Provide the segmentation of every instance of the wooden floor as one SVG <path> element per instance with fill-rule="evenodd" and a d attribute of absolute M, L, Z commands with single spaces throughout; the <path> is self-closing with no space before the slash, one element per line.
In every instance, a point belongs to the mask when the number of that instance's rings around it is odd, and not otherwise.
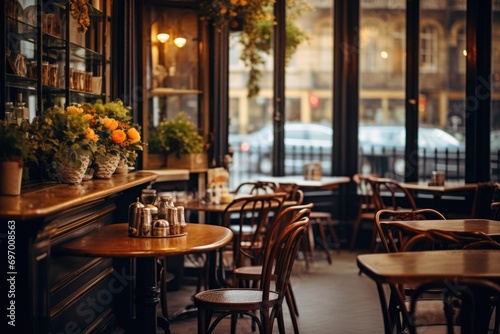
<path fill-rule="evenodd" d="M 383 325 L 379 302 L 375 284 L 370 279 L 363 275 L 359 277 L 356 265 L 356 253 L 344 250 L 340 253 L 332 252 L 333 262 L 330 266 L 326 260 L 319 259 L 306 271 L 304 261 L 297 260 L 292 277 L 294 291 L 299 307 L 299 321 L 300 333 L 322 334 L 365 333 L 383 333 Z M 191 303 L 191 299 L 196 287 L 188 283 L 178 290 L 169 292 L 168 305 L 170 314 L 182 309 Z M 178 318 L 170 323 L 171 333 L 196 333 L 197 329 L 196 316 Z M 249 321 L 241 318 L 238 322 L 238 333 L 252 333 Z M 217 328 L 216 333 L 229 333 L 229 324 L 227 320 Z M 288 314 L 288 310 L 285 306 L 285 320 L 288 333 L 294 333 Z M 275 325 L 275 332 L 278 332 Z"/>

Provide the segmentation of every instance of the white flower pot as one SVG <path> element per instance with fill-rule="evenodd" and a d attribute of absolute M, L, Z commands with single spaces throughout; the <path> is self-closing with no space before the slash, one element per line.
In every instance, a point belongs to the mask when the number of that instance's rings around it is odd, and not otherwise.
<path fill-rule="evenodd" d="M 99 178 L 103 179 L 107 179 L 111 178 L 117 167 L 119 162 L 120 162 L 120 156 L 117 155 L 107 154 L 103 161 L 105 162 L 103 162 L 99 161 L 102 159 L 97 158 L 95 162 L 97 168 L 95 172 L 96 177 Z"/>
<path fill-rule="evenodd" d="M 84 176 L 88 166 L 90 162 L 90 157 L 86 155 L 82 155 L 84 156 L 80 156 L 80 160 L 81 164 L 79 167 L 75 167 L 74 163 L 55 162 L 55 168 L 57 172 L 58 178 L 61 183 L 74 184 L 78 184 L 82 182 Z"/>

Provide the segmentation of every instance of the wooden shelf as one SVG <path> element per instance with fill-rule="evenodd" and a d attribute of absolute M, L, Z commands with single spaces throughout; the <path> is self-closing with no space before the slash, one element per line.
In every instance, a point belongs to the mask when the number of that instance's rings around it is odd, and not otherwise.
<path fill-rule="evenodd" d="M 149 96 L 150 94 L 150 97 L 158 96 L 177 95 L 202 94 L 201 93 L 203 92 L 200 90 L 180 89 L 169 88 L 163 87 L 159 87 L 161 88 L 156 88 L 150 91 Z"/>

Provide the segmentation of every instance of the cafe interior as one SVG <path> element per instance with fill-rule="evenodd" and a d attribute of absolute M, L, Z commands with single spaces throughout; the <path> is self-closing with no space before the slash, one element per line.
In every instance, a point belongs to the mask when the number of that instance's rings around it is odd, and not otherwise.
<path fill-rule="evenodd" d="M 500 0 L 431 0 L 5 0 L 0 22 L 0 52 L 6 55 L 0 76 L 0 157 L 0 214 L 3 221 L 1 233 L 7 284 L 3 284 L 4 327 L 8 333 L 466 333 L 500 333 L 500 73 L 496 72 L 500 55 Z"/>

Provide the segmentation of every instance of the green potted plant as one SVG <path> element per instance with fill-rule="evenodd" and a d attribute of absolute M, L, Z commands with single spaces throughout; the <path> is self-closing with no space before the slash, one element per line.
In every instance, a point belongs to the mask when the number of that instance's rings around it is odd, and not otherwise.
<path fill-rule="evenodd" d="M 167 152 L 167 168 L 191 169 L 190 170 L 207 168 L 208 162 L 205 143 L 203 138 L 199 133 L 197 127 L 184 112 L 180 112 L 175 118 L 162 121 L 158 127 L 158 136 L 161 147 Z"/>
<path fill-rule="evenodd" d="M 50 177 L 57 178 L 63 183 L 80 183 L 91 161 L 96 150 L 99 138 L 90 126 L 90 120 L 91 116 L 87 114 L 81 106 L 75 105 L 66 108 L 66 109 L 56 106 L 47 109 L 43 115 L 34 118 L 30 128 L 33 143 L 36 145 L 36 151 L 42 161 L 46 167 Z"/>
<path fill-rule="evenodd" d="M 9 122 L 5 120 L 0 120 L 0 195 L 19 195 L 21 192 L 21 185 L 23 176 L 27 177 L 27 171 L 23 172 L 23 163 L 29 159 L 35 160 L 31 150 L 30 142 L 24 124 L 20 126 L 9 124 Z"/>

